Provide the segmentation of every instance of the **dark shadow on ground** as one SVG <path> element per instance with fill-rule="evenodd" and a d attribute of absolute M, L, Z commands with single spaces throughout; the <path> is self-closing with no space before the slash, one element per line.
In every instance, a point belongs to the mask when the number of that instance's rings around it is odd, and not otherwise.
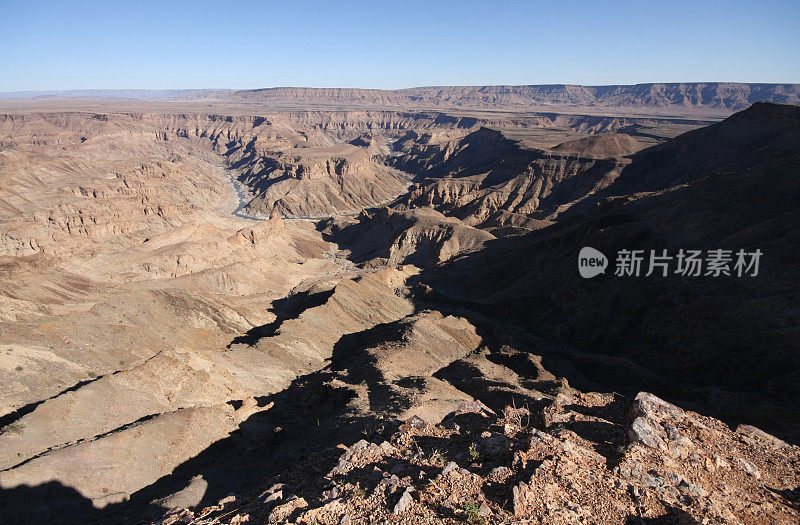
<path fill-rule="evenodd" d="M 65 525 L 81 523 L 91 523 L 102 522 L 103 512 L 94 508 L 91 501 L 84 497 L 73 488 L 67 487 L 56 481 L 51 482 L 37 486 L 22 485 L 11 489 L 0 489 L 0 521 L 5 525 L 49 524 L 58 525 Z"/>
<path fill-rule="evenodd" d="M 252 328 L 243 335 L 235 337 L 226 347 L 230 349 L 234 344 L 254 345 L 259 339 L 276 335 L 284 321 L 297 318 L 305 310 L 325 304 L 334 292 L 333 288 L 327 291 L 317 292 L 305 291 L 276 300 L 272 304 L 270 311 L 276 315 L 276 319 L 270 323 Z"/>

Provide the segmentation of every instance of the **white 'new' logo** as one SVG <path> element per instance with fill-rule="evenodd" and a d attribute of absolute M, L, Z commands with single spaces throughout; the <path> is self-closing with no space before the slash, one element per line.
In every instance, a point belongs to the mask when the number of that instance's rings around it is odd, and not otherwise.
<path fill-rule="evenodd" d="M 582 278 L 592 278 L 604 272 L 608 265 L 608 260 L 603 253 L 591 247 L 584 247 L 579 251 L 578 264 L 578 269 Z"/>

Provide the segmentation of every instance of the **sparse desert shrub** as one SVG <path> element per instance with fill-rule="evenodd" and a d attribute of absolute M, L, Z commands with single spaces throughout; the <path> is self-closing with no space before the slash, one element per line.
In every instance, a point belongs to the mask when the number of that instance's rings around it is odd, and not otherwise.
<path fill-rule="evenodd" d="M 98 374 L 96 372 L 92 371 L 91 371 L 89 372 L 88 373 L 88 377 L 92 378 L 93 379 L 98 377 Z"/>
<path fill-rule="evenodd" d="M 17 372 L 21 372 L 23 369 L 23 367 L 22 366 L 19 366 L 15 367 L 15 369 Z"/>
<path fill-rule="evenodd" d="M 507 406 L 504 408 L 503 419 L 504 423 L 515 427 L 522 430 L 528 427 L 530 422 L 530 411 L 526 408 L 518 408 L 515 406 Z"/>
<path fill-rule="evenodd" d="M 468 524 L 473 525 L 484 525 L 487 521 L 482 517 L 480 515 L 480 510 L 477 504 L 473 503 L 465 503 L 464 510 L 466 514 L 466 520 Z"/>
<path fill-rule="evenodd" d="M 4 433 L 9 432 L 17 434 L 22 434 L 25 428 L 24 424 L 13 424 L 7 426 L 0 429 L 0 434 Z"/>

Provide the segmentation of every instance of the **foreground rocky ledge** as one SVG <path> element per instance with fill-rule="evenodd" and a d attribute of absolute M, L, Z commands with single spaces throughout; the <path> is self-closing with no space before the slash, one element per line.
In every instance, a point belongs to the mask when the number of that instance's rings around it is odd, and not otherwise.
<path fill-rule="evenodd" d="M 176 507 L 159 521 L 162 525 L 181 523 L 320 523 L 331 524 L 387 522 L 406 523 L 652 523 L 796 523 L 800 520 L 797 488 L 800 483 L 800 447 L 790 445 L 752 426 L 740 425 L 734 432 L 721 421 L 684 410 L 644 391 L 631 400 L 615 394 L 559 394 L 552 403 L 535 412 L 525 407 L 509 407 L 499 415 L 478 401 L 466 402 L 438 424 L 430 424 L 416 416 L 394 425 L 394 430 L 313 456 L 271 480 L 271 484 L 248 496 L 231 495 L 213 506 L 193 511 Z"/>

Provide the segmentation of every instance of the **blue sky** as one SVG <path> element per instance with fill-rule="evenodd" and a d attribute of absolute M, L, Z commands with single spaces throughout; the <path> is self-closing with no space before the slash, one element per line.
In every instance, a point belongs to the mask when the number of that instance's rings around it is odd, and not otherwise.
<path fill-rule="evenodd" d="M 111 88 L 169 89 L 176 88 L 247 88 L 285 86 L 396 88 L 429 85 L 522 84 L 565 83 L 588 84 L 699 81 L 784 82 L 800 83 L 800 1 L 661 1 L 611 2 L 602 0 L 563 2 L 446 1 L 342 2 L 285 1 L 281 2 L 163 1 L 48 2 L 0 0 L 0 91 Z"/>

